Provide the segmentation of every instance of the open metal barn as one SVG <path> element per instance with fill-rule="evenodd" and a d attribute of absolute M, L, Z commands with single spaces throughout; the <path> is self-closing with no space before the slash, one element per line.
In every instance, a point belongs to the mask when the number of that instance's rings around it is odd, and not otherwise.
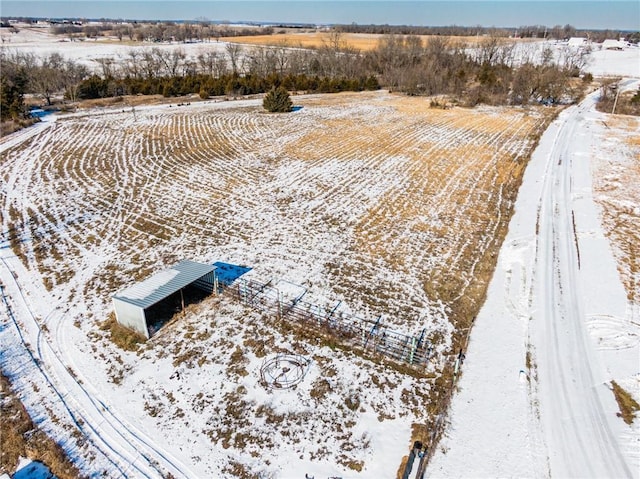
<path fill-rule="evenodd" d="M 140 333 L 149 339 L 158 328 L 158 324 L 175 313 L 176 308 L 184 308 L 186 295 L 188 303 L 199 300 L 198 295 L 203 296 L 210 294 L 216 287 L 216 266 L 187 260 L 183 260 L 170 268 L 159 272 L 138 283 L 126 288 L 115 294 L 112 298 L 117 321 L 121 324 Z"/>

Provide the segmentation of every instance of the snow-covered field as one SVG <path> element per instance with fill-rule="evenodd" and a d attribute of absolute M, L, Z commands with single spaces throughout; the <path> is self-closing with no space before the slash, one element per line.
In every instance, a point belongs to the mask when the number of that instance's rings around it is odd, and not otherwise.
<path fill-rule="evenodd" d="M 295 98 L 302 108 L 286 116 L 262 114 L 259 101 L 209 102 L 180 107 L 160 106 L 119 110 L 93 110 L 61 117 L 3 142 L 3 278 L 15 311 L 33 313 L 17 320 L 33 334 L 28 342 L 39 345 L 36 358 L 59 369 L 60 387 L 83 400 L 71 409 L 89 424 L 103 424 L 101 431 L 85 431 L 101 449 L 121 449 L 109 469 L 123 469 L 136 448 L 145 448 L 149 456 L 169 457 L 161 467 L 188 476 L 223 475 L 235 466 L 289 478 L 306 465 L 310 473 L 341 475 L 394 475 L 410 442 L 412 425 L 428 422 L 430 409 L 419 406 L 435 399 L 432 382 L 448 359 L 455 319 L 463 316 L 456 303 L 489 279 L 475 271 L 488 268 L 484 258 L 504 220 L 537 131 L 544 127 L 547 109 L 430 110 L 427 99 L 412 99 L 379 92 Z M 253 268 L 247 276 L 263 282 L 284 280 L 307 288 L 306 301 L 323 305 L 340 303 L 343 309 L 373 319 L 382 314 L 384 324 L 409 335 L 425 330 L 435 352 L 419 377 L 406 376 L 281 330 L 271 319 L 221 300 L 155 337 L 141 355 L 119 353 L 96 327 L 110 312 L 109 296 L 124 286 L 183 257 L 212 262 L 221 260 Z M 296 391 L 267 394 L 258 383 L 260 361 L 276 352 L 293 352 L 314 359 L 308 376 Z M 137 465 L 140 474 L 153 475 L 150 465 Z M 161 437 L 161 448 L 147 437 Z"/>
<path fill-rule="evenodd" d="M 19 27 L 19 33 L 10 33 L 8 29 L 0 29 L 0 34 L 2 38 L 2 47 L 9 51 L 29 52 L 39 57 L 47 56 L 53 53 L 58 53 L 68 60 L 72 60 L 86 66 L 91 72 L 102 73 L 101 62 L 108 59 L 116 61 L 130 56 L 131 52 L 139 52 L 153 48 L 156 48 L 164 52 L 173 52 L 177 51 L 185 53 L 188 57 L 195 58 L 201 53 L 214 51 L 225 53 L 225 42 L 189 43 L 167 43 L 137 44 L 125 41 L 120 42 L 115 38 L 102 38 L 70 41 L 65 35 L 55 36 L 50 33 L 48 27 L 39 26 L 37 27 Z"/>
<path fill-rule="evenodd" d="M 412 426 L 432 422 L 434 380 L 447 363 L 460 299 L 476 292 L 491 277 L 484 260 L 514 201 L 513 194 L 536 134 L 546 123 L 544 109 L 429 110 L 428 101 L 376 93 L 294 97 L 301 109 L 283 117 L 262 114 L 259 101 L 204 102 L 186 106 L 123 107 L 61 116 L 0 140 L 2 173 L 0 275 L 9 309 L 1 305 L 2 364 L 35 421 L 57 438 L 88 474 L 115 477 L 302 477 L 393 477 L 409 447 Z M 639 399 L 638 322 L 636 255 L 613 233 L 623 213 L 632 234 L 637 223 L 637 182 L 612 179 L 611 164 L 622 176 L 637 160 L 637 123 L 612 124 L 607 116 L 593 111 L 594 94 L 578 107 L 570 107 L 549 127 L 528 167 L 485 306 L 476 321 L 447 432 L 427 473 L 434 476 L 636 476 L 640 461 L 638 424 L 628 428 L 618 417 L 609 382 L 614 379 Z M 225 297 L 209 299 L 163 330 L 137 353 L 119 351 L 98 327 L 110 312 L 110 295 L 122 287 L 182 258 L 243 264 L 254 269 L 247 275 L 262 282 L 284 280 L 307 288 L 307 299 L 373 318 L 383 314 L 385 324 L 411 335 L 426 328 L 436 351 L 423 376 L 407 375 L 307 336 L 259 312 L 242 307 Z M 312 359 L 305 377 L 295 390 L 269 391 L 259 384 L 261 362 L 283 351 Z M 638 60 L 637 50 L 593 55 L 593 71 L 628 73 L 630 58 Z M 102 47 L 97 43 L 79 56 L 95 55 Z M 622 211 L 607 217 L 612 202 Z M 68 42 L 54 46 L 66 55 Z M 592 194 L 592 173 L 598 190 Z"/>

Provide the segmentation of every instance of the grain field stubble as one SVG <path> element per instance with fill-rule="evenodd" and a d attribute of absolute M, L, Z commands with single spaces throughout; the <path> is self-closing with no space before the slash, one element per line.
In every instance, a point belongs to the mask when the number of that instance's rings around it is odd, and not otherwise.
<path fill-rule="evenodd" d="M 19 157 L 32 156 L 24 175 L 14 175 L 10 189 L 4 193 L 4 211 L 13 212 L 8 221 L 23 239 L 18 249 L 25 262 L 33 262 L 52 285 L 75 282 L 88 296 L 103 295 L 121 286 L 128 276 L 140 277 L 173 258 L 200 257 L 238 261 L 263 271 L 269 277 L 288 277 L 337 299 L 343 299 L 354 311 L 382 315 L 397 328 L 412 333 L 424 327 L 450 335 L 460 324 L 464 325 L 479 307 L 528 157 L 550 115 L 539 109 L 429 109 L 428 100 L 398 97 L 380 92 L 299 98 L 304 108 L 289 115 L 266 115 L 257 108 L 222 109 L 167 109 L 100 115 L 60 121 L 24 149 L 5 153 L 2 168 L 24 168 Z M 20 192 L 29 190 L 28 202 Z"/>
<path fill-rule="evenodd" d="M 0 161 L 9 183 L 1 192 L 3 231 L 8 233 L 11 247 L 28 267 L 39 272 L 47 288 L 58 296 L 84 304 L 91 316 L 105 318 L 111 293 L 182 258 L 210 261 L 222 260 L 250 266 L 259 280 L 285 279 L 305 286 L 313 297 L 322 297 L 366 318 L 382 317 L 391 328 L 413 336 L 425 328 L 435 350 L 422 387 L 407 385 L 407 411 L 418 432 L 437 415 L 453 357 L 484 298 L 529 155 L 553 114 L 550 109 L 458 108 L 444 110 L 429 108 L 429 99 L 401 97 L 382 92 L 294 97 L 301 109 L 285 115 L 265 114 L 258 105 L 237 107 L 203 104 L 189 108 L 157 107 L 130 112 L 95 113 L 62 119 L 18 148 L 6 150 Z M 397 412 L 371 406 L 382 419 L 403 415 Z M 248 315 L 242 308 L 226 307 L 226 314 Z M 265 337 L 294 334 L 289 331 L 265 333 Z M 247 440 L 233 436 L 238 448 Z M 162 344 L 167 333 L 163 331 L 155 342 Z M 174 354 L 181 358 L 192 353 L 180 350 Z M 426 412 L 415 404 L 428 404 Z"/>

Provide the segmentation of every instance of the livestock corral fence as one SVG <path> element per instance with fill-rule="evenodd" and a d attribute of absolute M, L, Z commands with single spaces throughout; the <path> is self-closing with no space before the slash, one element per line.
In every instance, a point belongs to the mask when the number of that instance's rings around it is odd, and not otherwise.
<path fill-rule="evenodd" d="M 375 320 L 362 318 L 339 310 L 340 303 L 330 308 L 311 303 L 303 300 L 304 293 L 292 298 L 285 298 L 284 292 L 270 282 L 265 284 L 252 280 L 239 279 L 233 283 L 223 288 L 223 294 L 229 295 L 247 305 L 273 315 L 277 318 L 285 320 L 322 335 L 327 335 L 362 351 L 364 355 L 381 356 L 417 368 L 425 368 L 432 353 L 432 347 L 426 338 L 426 328 L 417 336 L 411 336 L 391 330 L 382 322 L 382 316 Z"/>

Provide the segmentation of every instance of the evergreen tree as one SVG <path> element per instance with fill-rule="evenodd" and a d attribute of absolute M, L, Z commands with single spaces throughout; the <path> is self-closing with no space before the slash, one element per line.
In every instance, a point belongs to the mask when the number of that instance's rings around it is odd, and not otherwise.
<path fill-rule="evenodd" d="M 284 87 L 280 86 L 279 87 L 271 89 L 265 96 L 263 100 L 263 107 L 270 112 L 290 112 L 292 108 L 292 103 L 288 91 Z"/>
<path fill-rule="evenodd" d="M 0 117 L 2 121 L 12 118 L 21 118 L 25 116 L 26 112 L 26 108 L 24 102 L 24 95 L 28 81 L 28 77 L 24 68 L 13 64 L 6 63 L 2 65 L 2 75 L 0 78 Z"/>

